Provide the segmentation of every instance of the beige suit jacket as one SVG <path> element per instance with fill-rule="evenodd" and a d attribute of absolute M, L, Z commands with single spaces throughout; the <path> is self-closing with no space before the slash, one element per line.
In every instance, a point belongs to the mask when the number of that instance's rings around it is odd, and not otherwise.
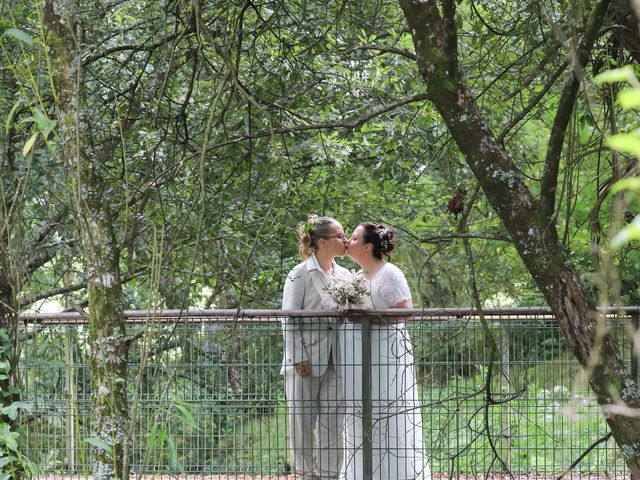
<path fill-rule="evenodd" d="M 311 376 L 321 376 L 326 370 L 332 354 L 334 365 L 339 365 L 338 328 L 342 319 L 338 317 L 287 317 L 282 320 L 282 324 L 284 339 L 284 356 L 281 370 L 281 374 L 293 374 L 295 364 L 305 361 L 309 361 Z M 282 305 L 282 310 L 334 310 L 338 305 L 322 290 L 326 287 L 327 278 L 325 274 L 320 268 L 316 258 L 314 254 L 305 261 L 295 266 L 289 273 L 285 282 Z M 346 269 L 333 262 L 334 272 L 346 272 Z"/>

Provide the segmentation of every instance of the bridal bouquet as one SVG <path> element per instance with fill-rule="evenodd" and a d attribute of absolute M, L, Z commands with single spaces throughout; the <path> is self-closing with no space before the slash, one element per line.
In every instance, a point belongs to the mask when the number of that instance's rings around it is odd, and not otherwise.
<path fill-rule="evenodd" d="M 352 306 L 361 306 L 362 299 L 367 290 L 368 283 L 363 274 L 352 271 L 341 274 L 337 274 L 331 277 L 326 285 L 325 290 L 330 297 L 337 303 L 339 308 L 346 309 Z"/>

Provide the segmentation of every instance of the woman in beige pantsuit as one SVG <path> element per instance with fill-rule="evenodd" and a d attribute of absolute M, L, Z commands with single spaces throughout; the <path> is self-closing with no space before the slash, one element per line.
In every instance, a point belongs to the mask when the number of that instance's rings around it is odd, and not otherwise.
<path fill-rule="evenodd" d="M 327 480 L 337 478 L 343 462 L 343 420 L 344 400 L 341 376 L 336 367 L 339 363 L 338 329 L 340 318 L 312 317 L 286 317 L 282 322 L 284 341 L 284 357 L 281 372 L 285 377 L 285 390 L 289 412 L 287 434 L 296 472 L 305 480 L 318 479 Z M 308 221 L 299 226 L 299 251 L 303 262 L 295 266 L 288 274 L 284 286 L 282 306 L 283 310 L 332 310 L 337 306 L 324 290 L 330 277 L 347 271 L 335 263 L 334 258 L 346 254 L 346 239 L 342 225 L 333 218 L 310 216 Z"/>

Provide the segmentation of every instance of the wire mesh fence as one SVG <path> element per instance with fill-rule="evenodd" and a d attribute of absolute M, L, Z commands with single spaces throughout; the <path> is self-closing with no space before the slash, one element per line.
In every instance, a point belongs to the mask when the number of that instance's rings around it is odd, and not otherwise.
<path fill-rule="evenodd" d="M 339 469 L 346 478 L 364 478 L 369 470 L 375 478 L 426 478 L 427 468 L 437 478 L 509 472 L 520 474 L 553 474 L 553 479 L 570 469 L 565 478 L 584 478 L 585 474 L 626 476 L 626 467 L 612 439 L 606 439 L 608 428 L 588 385 L 548 312 L 539 308 L 484 311 L 488 329 L 495 342 L 494 349 L 477 316 L 470 311 L 449 309 L 366 315 L 351 313 L 318 316 L 318 312 L 246 311 L 167 312 L 153 316 L 145 312 L 127 312 L 129 335 L 139 335 L 129 354 L 130 470 L 159 478 L 168 474 L 207 475 L 249 475 L 260 478 L 291 474 L 302 468 L 291 449 L 309 450 L 314 434 L 303 440 L 291 427 L 305 415 L 312 415 L 300 430 L 305 433 L 320 411 L 302 410 L 287 382 L 294 376 L 283 363 L 283 320 L 299 319 L 311 326 L 302 344 L 310 364 L 325 354 L 324 363 L 338 375 L 333 387 L 342 409 L 330 411 L 329 416 L 339 413 L 341 444 L 331 432 L 326 445 L 310 457 L 316 468 Z M 68 315 L 25 316 L 20 367 L 24 400 L 34 408 L 20 417 L 19 427 L 27 456 L 38 465 L 42 478 L 56 474 L 89 475 L 93 448 L 88 326 L 84 318 Z M 606 321 L 632 363 L 627 330 L 637 319 L 637 310 L 632 314 L 607 315 Z M 420 463 L 414 451 L 422 449 L 428 459 L 411 477 L 397 458 L 413 455 L 407 462 Z M 369 318 L 369 333 L 363 332 L 363 318 Z M 322 442 L 322 433 L 316 427 L 315 440 Z"/>

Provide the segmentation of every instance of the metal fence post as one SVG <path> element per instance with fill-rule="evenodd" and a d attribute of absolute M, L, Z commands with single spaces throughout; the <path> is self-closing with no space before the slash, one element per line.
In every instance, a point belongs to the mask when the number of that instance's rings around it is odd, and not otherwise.
<path fill-rule="evenodd" d="M 372 477 L 373 467 L 372 444 L 372 409 L 371 386 L 371 369 L 372 365 L 371 356 L 371 317 L 365 314 L 362 318 L 361 330 L 362 332 L 362 400 L 363 404 L 362 408 L 363 420 L 363 480 L 370 480 Z"/>
<path fill-rule="evenodd" d="M 506 322 L 502 318 L 501 335 L 501 348 L 502 378 L 502 394 L 507 395 L 510 389 L 510 366 L 509 335 L 509 328 Z M 510 402 L 504 402 L 502 410 L 503 436 L 504 440 L 503 453 L 503 459 L 505 467 L 510 468 L 511 450 Z"/>
<path fill-rule="evenodd" d="M 640 384 L 638 376 L 639 371 L 639 367 L 638 356 L 635 343 L 636 343 L 636 337 L 638 337 L 638 331 L 640 327 L 640 315 L 637 311 L 631 314 L 631 320 L 633 328 L 633 335 L 631 338 L 631 375 L 636 384 Z"/>
<path fill-rule="evenodd" d="M 75 471 L 76 465 L 76 434 L 75 425 L 76 380 L 74 369 L 75 362 L 73 349 L 75 344 L 72 340 L 72 333 L 75 329 L 75 326 L 67 326 L 64 330 L 65 354 L 64 376 L 65 382 L 65 394 L 67 402 L 65 415 L 65 434 L 66 452 L 65 461 L 71 471 Z"/>

